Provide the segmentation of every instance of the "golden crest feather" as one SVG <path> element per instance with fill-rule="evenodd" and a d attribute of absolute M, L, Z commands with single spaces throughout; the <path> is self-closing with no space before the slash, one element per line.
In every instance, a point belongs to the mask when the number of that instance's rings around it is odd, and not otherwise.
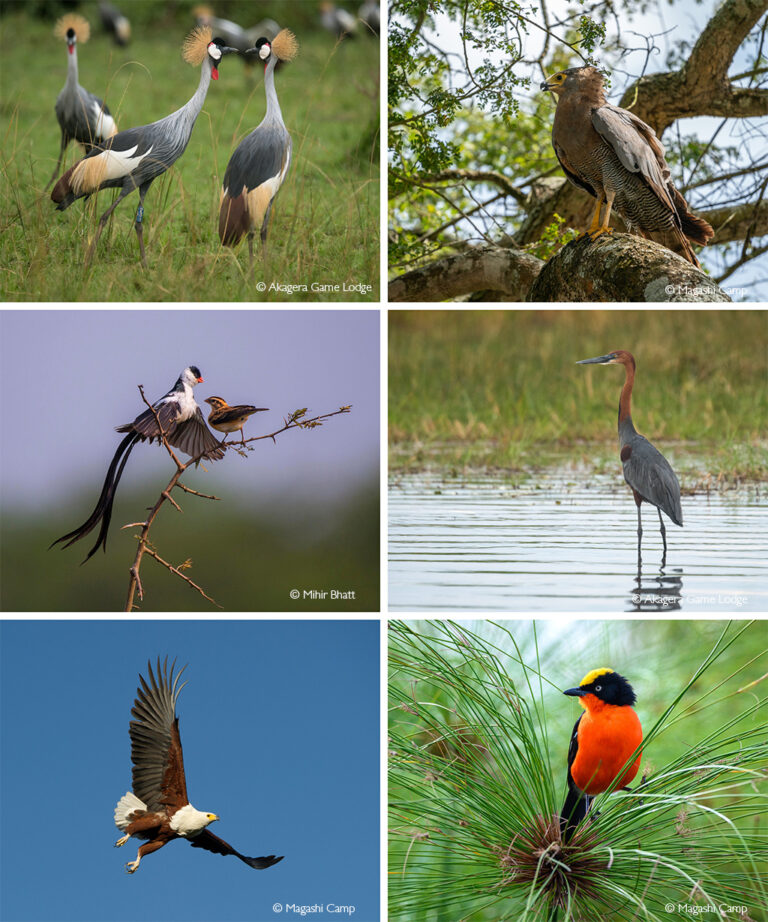
<path fill-rule="evenodd" d="M 294 33 L 287 29 L 282 29 L 271 43 L 272 51 L 279 60 L 286 62 L 292 61 L 298 53 L 299 46 Z"/>
<path fill-rule="evenodd" d="M 615 672 L 613 670 L 606 667 L 598 668 L 591 671 L 582 679 L 580 686 L 585 686 L 590 684 L 602 675 Z"/>
<path fill-rule="evenodd" d="M 198 26 L 191 31 L 187 36 L 182 47 L 182 55 L 184 60 L 191 65 L 197 66 L 201 64 L 207 55 L 207 49 L 212 39 L 212 33 L 210 27 L 206 26 Z"/>
<path fill-rule="evenodd" d="M 54 34 L 57 38 L 66 39 L 67 32 L 70 28 L 74 30 L 77 40 L 81 44 L 86 43 L 90 36 L 90 26 L 88 21 L 83 17 L 77 14 L 70 13 L 59 18 L 56 23 L 54 29 Z"/>

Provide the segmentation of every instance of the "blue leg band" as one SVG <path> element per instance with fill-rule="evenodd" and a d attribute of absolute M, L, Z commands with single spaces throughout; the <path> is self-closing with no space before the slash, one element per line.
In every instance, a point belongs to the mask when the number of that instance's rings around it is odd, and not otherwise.
<path fill-rule="evenodd" d="M 144 210 L 143 205 L 140 204 L 137 209 L 135 221 L 138 224 L 142 223 Z"/>

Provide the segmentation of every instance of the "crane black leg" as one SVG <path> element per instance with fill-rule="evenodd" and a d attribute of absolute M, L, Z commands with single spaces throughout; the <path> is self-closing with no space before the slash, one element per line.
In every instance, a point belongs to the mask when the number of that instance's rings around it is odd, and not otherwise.
<path fill-rule="evenodd" d="M 140 251 L 140 257 L 143 268 L 147 268 L 143 238 L 143 215 L 144 211 L 143 204 L 144 198 L 149 186 L 142 186 L 139 191 L 140 199 L 135 218 L 134 226 L 137 234 Z"/>
<path fill-rule="evenodd" d="M 86 256 L 84 268 L 87 269 L 89 266 L 95 251 L 99 239 L 105 225 L 112 213 L 125 196 L 132 190 L 130 189 L 122 189 L 121 193 L 115 201 L 104 213 L 100 218 L 96 233 L 94 238 L 90 245 Z"/>
<path fill-rule="evenodd" d="M 60 167 L 68 142 L 64 135 L 62 135 L 61 145 L 58 160 L 52 176 L 44 190 L 46 192 L 57 177 Z"/>

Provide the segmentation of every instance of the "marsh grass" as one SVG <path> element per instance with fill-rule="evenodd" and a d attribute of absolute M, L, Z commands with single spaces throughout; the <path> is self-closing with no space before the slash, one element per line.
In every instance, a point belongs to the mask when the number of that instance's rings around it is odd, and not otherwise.
<path fill-rule="evenodd" d="M 624 372 L 612 366 L 577 366 L 575 362 L 621 348 L 634 352 L 638 364 L 632 410 L 637 430 L 656 443 L 674 463 L 716 475 L 757 479 L 768 478 L 768 387 L 768 311 L 504 311 L 455 310 L 451 311 L 389 311 L 389 386 L 390 462 L 393 470 L 419 470 L 429 467 L 526 468 L 565 458 L 592 463 L 616 462 L 616 413 Z"/>
<path fill-rule="evenodd" d="M 766 649 L 757 624 L 714 624 L 715 636 L 698 664 L 691 659 L 692 644 L 669 659 L 674 668 L 657 673 L 665 702 L 655 723 L 648 715 L 654 696 L 636 684 L 644 726 L 642 781 L 628 791 L 599 795 L 591 821 L 582 823 L 569 843 L 562 844 L 557 816 L 564 795 L 565 757 L 570 728 L 553 716 L 563 713 L 562 698 L 543 660 L 573 660 L 573 643 L 560 650 L 540 648 L 536 628 L 518 643 L 522 625 L 484 623 L 474 630 L 469 624 L 396 622 L 390 624 L 390 918 L 394 920 L 448 919 L 497 920 L 661 920 L 707 913 L 718 919 L 764 920 L 768 911 L 768 724 L 765 707 Z M 637 672 L 649 669 L 648 655 L 663 654 L 650 643 Z M 573 629 L 587 635 L 595 656 L 595 625 Z"/>
<path fill-rule="evenodd" d="M 59 130 L 52 107 L 66 77 L 66 52 L 48 24 L 19 12 L 2 17 L 0 67 L 3 101 L 0 124 L 2 189 L 0 196 L 2 297 L 6 300 L 228 301 L 241 300 L 377 300 L 379 264 L 378 56 L 376 42 L 365 40 L 337 45 L 324 32 L 299 30 L 300 54 L 294 64 L 278 69 L 276 80 L 283 116 L 293 138 L 292 168 L 273 208 L 266 259 L 257 259 L 253 278 L 249 276 L 247 242 L 234 250 L 220 246 L 217 233 L 221 180 L 234 147 L 263 118 L 265 103 L 261 68 L 253 68 L 249 77 L 236 56 L 225 58 L 196 124 L 188 148 L 173 168 L 154 182 L 145 200 L 145 240 L 149 270 L 141 270 L 133 221 L 139 197 L 133 193 L 118 206 L 102 236 L 91 269 L 83 272 L 84 254 L 100 215 L 118 194 L 110 189 L 59 214 L 43 190 L 53 170 L 59 146 Z M 186 19 L 168 28 L 146 28 L 126 50 L 115 49 L 100 32 L 79 49 L 80 83 L 107 101 L 120 129 L 148 123 L 179 109 L 194 94 L 200 71 L 182 62 L 179 49 L 189 24 Z M 321 292 L 257 291 L 258 282 L 288 285 L 372 285 L 373 291 Z M 81 155 L 81 147 L 70 144 L 62 171 Z M 85 11 L 95 25 L 98 13 L 90 6 Z"/>
<path fill-rule="evenodd" d="M 710 647 L 695 664 L 690 651 L 708 641 L 695 641 L 665 658 L 664 623 L 639 626 L 646 641 L 657 632 L 637 668 L 639 676 L 657 671 L 657 694 L 636 684 L 644 726 L 642 781 L 630 790 L 598 797 L 591 823 L 582 823 L 568 845 L 562 844 L 557 816 L 565 790 L 565 757 L 570 726 L 562 724 L 563 700 L 542 661 L 572 662 L 574 642 L 560 648 L 539 640 L 535 626 L 523 637 L 522 625 L 495 624 L 392 622 L 390 626 L 390 915 L 393 920 L 451 919 L 494 920 L 660 920 L 706 913 L 718 919 L 768 919 L 768 724 L 765 711 L 766 649 L 757 624 L 712 624 Z M 594 625 L 572 627 L 595 655 L 600 645 Z M 647 716 L 656 701 L 656 722 Z"/>

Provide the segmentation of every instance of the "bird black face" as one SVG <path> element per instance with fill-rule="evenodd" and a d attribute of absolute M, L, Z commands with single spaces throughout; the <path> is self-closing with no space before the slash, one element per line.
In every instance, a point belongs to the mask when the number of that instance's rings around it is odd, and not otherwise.
<path fill-rule="evenodd" d="M 236 53 L 237 49 L 227 46 L 224 40 L 220 38 L 214 38 L 208 45 L 208 54 L 212 67 L 212 79 L 218 80 L 218 66 L 223 56 L 232 53 Z"/>
<path fill-rule="evenodd" d="M 73 28 L 69 28 L 67 31 L 66 36 L 68 46 L 73 46 L 76 42 L 76 34 Z"/>
<path fill-rule="evenodd" d="M 198 380 L 202 380 L 202 376 L 200 370 L 195 366 L 189 366 L 189 370 Z"/>
<path fill-rule="evenodd" d="M 254 46 L 246 51 L 246 54 L 252 54 L 257 55 L 262 61 L 267 62 L 271 55 L 271 44 L 267 38 L 262 37 L 257 40 Z"/>
<path fill-rule="evenodd" d="M 593 678 L 589 675 L 584 678 L 592 679 L 587 683 L 583 682 L 579 687 L 564 691 L 565 695 L 581 697 L 591 694 L 609 704 L 617 706 L 633 705 L 636 700 L 635 694 L 627 679 L 618 673 L 609 670 L 598 675 Z"/>

